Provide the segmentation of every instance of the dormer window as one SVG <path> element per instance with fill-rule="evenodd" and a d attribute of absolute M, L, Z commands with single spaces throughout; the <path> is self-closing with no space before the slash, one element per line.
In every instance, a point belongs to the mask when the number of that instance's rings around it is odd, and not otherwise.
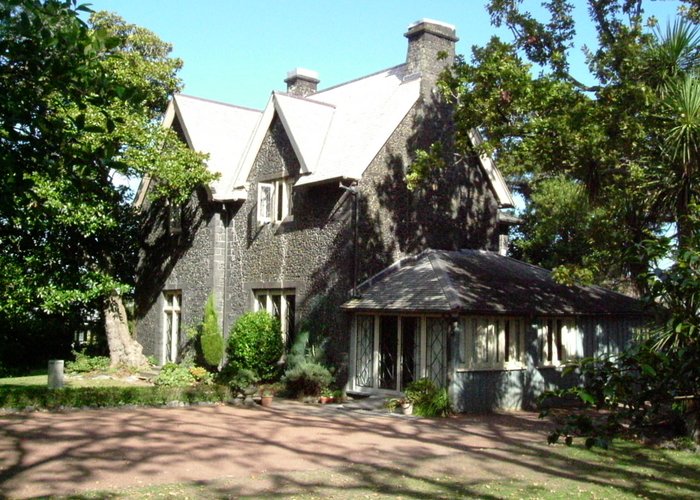
<path fill-rule="evenodd" d="M 258 192 L 257 215 L 258 222 L 260 225 L 271 222 L 282 222 L 292 211 L 292 181 L 288 179 L 279 179 L 271 181 L 258 183 Z"/>

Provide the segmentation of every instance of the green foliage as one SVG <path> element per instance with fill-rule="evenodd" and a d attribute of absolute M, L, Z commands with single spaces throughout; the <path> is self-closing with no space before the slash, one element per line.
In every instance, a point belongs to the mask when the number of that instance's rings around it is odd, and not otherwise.
<path fill-rule="evenodd" d="M 203 357 L 207 365 L 215 368 L 219 366 L 223 358 L 224 350 L 224 340 L 219 327 L 218 319 L 214 305 L 214 296 L 212 293 L 209 297 L 205 306 L 204 318 L 200 340 L 201 344 Z"/>
<path fill-rule="evenodd" d="M 229 378 L 228 384 L 231 389 L 232 394 L 237 395 L 244 395 L 248 392 L 252 394 L 252 387 L 261 380 L 252 370 L 246 369 L 239 369 L 234 375 Z"/>
<path fill-rule="evenodd" d="M 446 417 L 453 413 L 448 393 L 445 388 L 439 388 L 431 379 L 423 378 L 412 382 L 406 387 L 405 392 L 406 399 L 413 403 L 414 407 L 414 414 L 426 417 Z"/>
<path fill-rule="evenodd" d="M 157 406 L 179 402 L 191 404 L 201 402 L 222 402 L 228 399 L 228 389 L 221 386 L 203 385 L 188 387 L 94 387 L 51 389 L 36 386 L 24 387 L 12 386 L 0 387 L 0 408 L 24 409 L 28 408 L 41 409 L 81 408 L 88 407 L 116 407 L 128 405 Z"/>
<path fill-rule="evenodd" d="M 288 369 L 289 368 L 296 366 L 305 362 L 316 363 L 320 363 L 324 357 L 324 351 L 323 346 L 316 346 L 310 343 L 310 333 L 306 329 L 297 334 L 294 341 L 291 346 L 286 360 Z"/>
<path fill-rule="evenodd" d="M 167 363 L 161 368 L 160 372 L 154 381 L 155 385 L 167 387 L 185 387 L 195 385 L 197 380 L 188 367 L 174 363 Z"/>
<path fill-rule="evenodd" d="M 110 368 L 110 358 L 106 356 L 90 356 L 82 352 L 72 351 L 75 358 L 75 361 L 67 361 L 65 364 L 65 369 L 66 373 L 80 373 L 106 371 Z"/>
<path fill-rule="evenodd" d="M 288 391 L 293 397 L 312 396 L 318 396 L 330 385 L 333 380 L 333 376 L 328 369 L 318 363 L 304 361 L 288 369 L 285 373 L 282 380 L 285 384 Z"/>
<path fill-rule="evenodd" d="M 279 320 L 264 311 L 244 313 L 232 327 L 228 341 L 227 354 L 229 367 L 234 373 L 240 369 L 252 370 L 264 381 L 272 381 L 279 377 L 281 367 L 280 362 L 283 352 L 283 345 Z"/>
<path fill-rule="evenodd" d="M 287 357 L 287 368 L 282 379 L 286 386 L 288 392 L 292 397 L 317 396 L 330 391 L 329 386 L 333 380 L 331 372 L 320 363 L 324 356 L 323 349 L 310 344 L 309 339 L 310 335 L 308 331 L 304 330 L 297 335 Z"/>
<path fill-rule="evenodd" d="M 14 324 L 40 318 L 54 312 L 77 318 L 85 311 L 101 307 L 102 299 L 116 292 L 127 293 L 133 284 L 133 270 L 137 256 L 138 219 L 132 210 L 130 192 L 111 181 L 116 174 L 129 178 L 146 175 L 160 179 L 152 195 L 177 200 L 186 199 L 197 185 L 211 180 L 200 154 L 190 151 L 172 132 L 164 130 L 158 122 L 169 97 L 181 87 L 177 74 L 182 62 L 169 57 L 171 47 L 146 30 L 126 23 L 113 14 L 94 14 L 86 25 L 77 15 L 88 8 L 59 0 L 19 0 L 0 4 L 0 39 L 3 43 L 0 70 L 0 176 L 5 180 L 0 187 L 0 297 L 0 317 Z"/>
<path fill-rule="evenodd" d="M 455 105 L 456 154 L 467 157 L 474 152 L 494 155 L 509 184 L 525 202 L 523 222 L 514 234 L 513 256 L 551 268 L 560 267 L 557 277 L 568 283 L 600 283 L 626 286 L 630 280 L 638 292 L 646 292 L 645 273 L 648 267 L 642 241 L 661 238 L 666 222 L 674 222 L 682 239 L 691 232 L 686 219 L 700 192 L 698 169 L 700 138 L 700 86 L 696 82 L 699 35 L 693 20 L 697 10 L 691 9 L 691 20 L 678 20 L 665 31 L 654 30 L 655 21 L 645 19 L 642 2 L 615 1 L 590 3 L 589 13 L 598 38 L 585 48 L 589 72 L 583 75 L 572 75 L 568 61 L 576 31 L 572 1 L 544 2 L 544 14 L 532 15 L 524 4 L 510 0 L 492 0 L 487 4 L 494 25 L 508 27 L 513 36 L 509 42 L 493 37 L 486 46 L 473 48 L 470 60 L 459 58 L 440 84 L 445 100 Z M 417 170 L 408 176 L 409 183 L 421 182 L 423 165 L 435 164 L 438 156 L 430 149 L 417 153 Z M 470 135 L 476 129 L 486 139 L 480 144 L 471 144 Z"/>

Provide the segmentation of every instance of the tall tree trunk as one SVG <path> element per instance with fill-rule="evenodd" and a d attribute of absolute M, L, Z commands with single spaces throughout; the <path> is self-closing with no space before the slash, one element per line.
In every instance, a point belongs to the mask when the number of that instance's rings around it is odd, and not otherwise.
<path fill-rule="evenodd" d="M 124 365 L 134 367 L 148 366 L 148 361 L 142 352 L 143 348 L 135 339 L 131 337 L 128 327 L 126 311 L 120 295 L 115 292 L 105 299 L 103 314 L 104 312 L 105 330 L 109 348 L 112 368 L 118 365 Z"/>

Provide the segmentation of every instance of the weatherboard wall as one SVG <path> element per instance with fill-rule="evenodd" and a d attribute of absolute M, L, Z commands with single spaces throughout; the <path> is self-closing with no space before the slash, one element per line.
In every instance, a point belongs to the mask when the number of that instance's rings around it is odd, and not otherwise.
<path fill-rule="evenodd" d="M 577 374 L 562 377 L 562 367 L 553 367 L 541 366 L 539 358 L 540 348 L 535 324 L 526 330 L 526 344 L 525 363 L 523 369 L 511 370 L 453 370 L 449 389 L 456 411 L 479 413 L 502 409 L 536 409 L 537 399 L 544 391 L 572 387 L 580 382 Z M 643 318 L 621 317 L 579 317 L 576 321 L 584 336 L 584 357 L 614 355 L 630 344 L 635 334 L 644 324 Z"/>

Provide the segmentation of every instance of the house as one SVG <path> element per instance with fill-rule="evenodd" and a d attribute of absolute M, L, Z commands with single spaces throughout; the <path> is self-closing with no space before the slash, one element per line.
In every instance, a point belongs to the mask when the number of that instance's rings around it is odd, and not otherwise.
<path fill-rule="evenodd" d="M 583 289 L 571 292 L 543 278 L 546 272 L 504 257 L 511 217 L 502 211 L 513 206 L 513 199 L 499 171 L 488 157 L 453 155 L 451 112 L 434 90 L 439 74 L 454 60 L 456 35 L 453 25 L 424 19 L 408 27 L 407 59 L 402 64 L 320 91 L 318 74 L 299 68 L 286 75 L 287 92 L 272 92 L 264 111 L 253 110 L 182 95 L 174 96 L 164 120 L 192 148 L 209 154 L 208 168 L 221 175 L 216 182 L 197 190 L 183 207 L 150 200 L 147 194 L 153 180 L 144 178 L 135 201 L 144 214 L 142 246 L 137 274 L 137 337 L 146 351 L 162 363 L 179 359 L 188 329 L 200 323 L 205 300 L 214 292 L 222 328 L 227 334 L 237 317 L 249 310 L 266 310 L 278 317 L 287 343 L 301 330 L 309 331 L 313 343 L 326 342 L 326 354 L 350 389 L 362 392 L 398 391 L 418 376 L 429 376 L 450 387 L 456 402 L 461 402 L 483 382 L 472 370 L 493 369 L 489 388 L 498 383 L 496 374 L 505 370 L 528 371 L 543 358 L 524 359 L 535 343 L 547 338 L 546 359 L 563 361 L 557 336 L 578 328 L 578 317 L 601 318 L 600 326 L 583 327 L 583 335 L 608 336 L 607 326 L 624 329 L 616 346 L 628 339 L 638 306 L 608 291 Z M 438 141 L 443 144 L 444 168 L 430 173 L 422 189 L 409 191 L 404 179 L 416 150 Z M 503 298 L 503 303 L 473 300 L 474 285 L 458 267 L 469 262 L 480 268 L 478 286 L 491 298 Z M 519 294 L 501 295 L 522 270 L 527 278 L 519 281 Z M 541 297 L 541 301 L 514 308 L 519 296 Z M 621 310 L 595 309 L 614 296 Z M 562 302 L 558 296 L 585 294 L 590 300 Z M 487 358 L 466 356 L 477 344 Z M 492 403 L 508 407 L 517 398 L 510 397 Z M 475 407 L 459 403 L 462 410 Z"/>

